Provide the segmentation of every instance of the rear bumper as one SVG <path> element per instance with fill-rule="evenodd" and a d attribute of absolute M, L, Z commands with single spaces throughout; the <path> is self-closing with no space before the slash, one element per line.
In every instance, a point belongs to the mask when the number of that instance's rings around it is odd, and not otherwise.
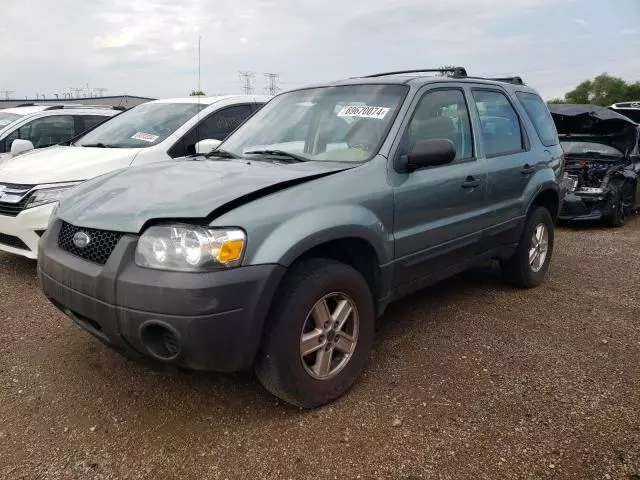
<path fill-rule="evenodd" d="M 285 270 L 280 265 L 260 265 L 215 272 L 199 273 L 164 272 L 137 267 L 133 260 L 137 238 L 124 235 L 104 266 L 91 263 L 60 249 L 56 242 L 61 223 L 57 220 L 42 238 L 38 269 L 42 289 L 47 297 L 76 323 L 110 347 L 199 370 L 236 371 L 250 367 L 257 352 L 265 318 L 276 287 Z M 177 350 L 171 350 L 172 355 L 163 357 L 154 346 L 155 331 L 170 332 Z"/>
<path fill-rule="evenodd" d="M 0 215 L 0 250 L 34 259 L 37 259 L 38 243 L 41 234 L 47 227 L 49 218 L 54 208 L 55 202 L 37 207 L 24 210 L 15 217 L 3 215 Z"/>

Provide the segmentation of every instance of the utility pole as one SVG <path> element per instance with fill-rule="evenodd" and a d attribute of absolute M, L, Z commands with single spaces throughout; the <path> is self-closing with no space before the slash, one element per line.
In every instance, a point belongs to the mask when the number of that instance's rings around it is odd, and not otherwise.
<path fill-rule="evenodd" d="M 279 80 L 279 74 L 271 73 L 263 73 L 266 84 L 265 89 L 265 93 L 268 93 L 270 95 L 275 95 L 281 90 L 277 84 Z"/>
<path fill-rule="evenodd" d="M 6 100 L 10 100 L 10 97 L 13 92 L 15 91 L 3 90 L 1 92 L 0 90 L 0 94 L 4 95 L 4 96 Z"/>
<path fill-rule="evenodd" d="M 200 95 L 202 91 L 201 90 L 201 36 L 199 36 L 198 39 L 198 78 L 197 89 L 198 95 Z"/>
<path fill-rule="evenodd" d="M 253 82 L 255 75 L 255 73 L 250 71 L 238 71 L 239 74 L 242 81 L 241 87 L 246 95 L 253 93 L 254 89 Z"/>

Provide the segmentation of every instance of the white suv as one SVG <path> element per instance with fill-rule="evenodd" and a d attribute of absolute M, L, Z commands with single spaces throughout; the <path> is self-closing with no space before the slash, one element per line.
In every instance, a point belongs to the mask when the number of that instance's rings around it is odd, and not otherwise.
<path fill-rule="evenodd" d="M 46 229 L 51 212 L 60 197 L 70 188 L 88 179 L 129 166 L 162 161 L 198 153 L 206 153 L 214 148 L 241 123 L 263 105 L 270 97 L 263 96 L 236 95 L 220 97 L 194 97 L 153 101 L 139 105 L 120 114 L 83 135 L 68 146 L 59 146 L 26 153 L 0 164 L 0 250 L 36 259 L 38 239 Z"/>
<path fill-rule="evenodd" d="M 36 148 L 42 148 L 65 142 L 92 128 L 120 112 L 116 108 L 105 106 L 67 105 L 31 105 L 0 110 L 0 161 Z"/>

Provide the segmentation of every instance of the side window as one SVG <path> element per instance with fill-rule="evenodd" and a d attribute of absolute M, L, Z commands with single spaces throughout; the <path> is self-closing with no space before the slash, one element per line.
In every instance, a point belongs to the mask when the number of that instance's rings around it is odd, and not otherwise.
<path fill-rule="evenodd" d="M 2 153 L 10 151 L 12 144 L 15 139 L 19 138 L 20 129 L 15 129 L 15 130 L 5 137 L 4 144 L 4 150 Z"/>
<path fill-rule="evenodd" d="M 480 90 L 473 90 L 473 96 L 479 115 L 486 156 L 489 157 L 518 152 L 524 150 L 522 130 L 518 116 L 505 94 L 496 91 Z"/>
<path fill-rule="evenodd" d="M 9 149 L 12 141 L 17 138 L 28 140 L 32 142 L 35 148 L 40 148 L 58 144 L 67 140 L 74 136 L 74 118 L 70 115 L 56 115 L 36 119 L 20 127 L 17 131 L 12 133 L 7 140 L 7 144 Z"/>
<path fill-rule="evenodd" d="M 76 134 L 79 134 L 94 127 L 110 118 L 110 117 L 106 116 L 92 115 L 82 115 L 82 121 L 83 123 L 82 130 L 76 132 Z"/>
<path fill-rule="evenodd" d="M 223 109 L 207 117 L 200 125 L 200 138 L 206 138 L 210 139 L 223 140 L 239 125 L 250 115 L 254 112 L 250 105 L 238 105 Z"/>
<path fill-rule="evenodd" d="M 450 139 L 456 147 L 456 160 L 468 159 L 474 157 L 471 126 L 468 109 L 463 92 L 457 89 L 429 91 L 422 97 L 405 132 L 404 143 L 406 151 L 410 151 L 417 141 L 433 139 Z"/>
<path fill-rule="evenodd" d="M 208 116 L 186 134 L 168 152 L 173 159 L 182 156 L 195 154 L 195 145 L 199 140 L 208 139 L 224 140 L 237 126 L 254 112 L 250 104 L 227 107 Z"/>
<path fill-rule="evenodd" d="M 528 117 L 534 125 L 540 139 L 545 146 L 553 146 L 559 143 L 557 132 L 552 118 L 547 106 L 539 96 L 533 93 L 517 92 L 516 95 L 524 108 Z"/>

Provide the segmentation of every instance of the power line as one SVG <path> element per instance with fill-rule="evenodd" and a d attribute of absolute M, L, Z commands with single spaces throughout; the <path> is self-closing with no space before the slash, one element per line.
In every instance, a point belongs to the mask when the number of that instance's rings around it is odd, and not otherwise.
<path fill-rule="evenodd" d="M 264 77 L 267 84 L 265 87 L 265 92 L 271 95 L 276 95 L 280 90 L 278 84 L 279 78 L 279 74 L 271 73 L 263 73 Z"/>
<path fill-rule="evenodd" d="M 242 79 L 241 87 L 246 95 L 253 93 L 255 89 L 253 85 L 253 81 L 256 73 L 249 71 L 239 71 L 240 78 Z"/>

